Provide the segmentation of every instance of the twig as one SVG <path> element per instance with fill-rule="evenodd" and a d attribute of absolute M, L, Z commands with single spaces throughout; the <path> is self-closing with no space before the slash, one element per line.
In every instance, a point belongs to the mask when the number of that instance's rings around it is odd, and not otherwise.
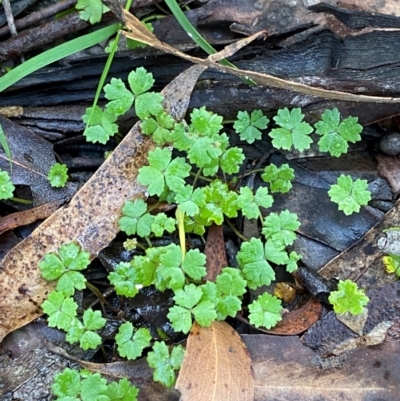
<path fill-rule="evenodd" d="M 37 23 L 58 13 L 72 7 L 76 4 L 76 0 L 64 0 L 64 1 L 52 5 L 15 21 L 15 27 L 20 30 L 30 26 Z M 8 26 L 5 26 L 0 29 L 0 37 L 7 35 L 10 31 Z"/>

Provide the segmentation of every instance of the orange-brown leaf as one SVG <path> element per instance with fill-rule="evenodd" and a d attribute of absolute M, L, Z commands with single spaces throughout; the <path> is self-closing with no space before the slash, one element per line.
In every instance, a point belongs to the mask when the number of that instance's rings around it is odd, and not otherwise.
<path fill-rule="evenodd" d="M 195 322 L 188 338 L 186 351 L 183 363 L 177 380 L 176 387 L 181 393 L 181 401 L 252 401 L 254 396 L 254 381 L 250 357 L 245 346 L 237 332 L 225 322 L 214 321 L 209 328 L 201 327 Z"/>

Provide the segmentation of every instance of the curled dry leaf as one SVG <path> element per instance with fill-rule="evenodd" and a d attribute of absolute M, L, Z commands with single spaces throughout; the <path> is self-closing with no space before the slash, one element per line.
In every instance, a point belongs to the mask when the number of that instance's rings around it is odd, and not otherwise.
<path fill-rule="evenodd" d="M 45 253 L 58 250 L 62 244 L 76 240 L 93 258 L 110 243 L 119 230 L 117 222 L 122 207 L 127 199 L 136 199 L 145 196 L 145 189 L 136 180 L 138 169 L 147 162 L 147 153 L 156 146 L 148 137 L 142 136 L 137 123 L 130 131 L 112 154 L 73 198 L 68 206 L 58 210 L 27 238 L 10 251 L 4 258 L 0 266 L 0 287 L 8 290 L 0 292 L 0 341 L 8 333 L 30 322 L 42 314 L 40 305 L 54 287 L 54 283 L 44 281 L 41 277 L 37 264 L 43 257 Z M 163 90 L 167 110 L 177 119 L 183 118 L 190 99 L 191 92 L 199 76 L 206 69 L 200 65 L 183 72 Z"/>
<path fill-rule="evenodd" d="M 210 327 L 200 327 L 196 322 L 193 326 L 188 338 L 186 352 L 176 385 L 177 389 L 181 391 L 181 401 L 252 401 L 254 396 L 254 381 L 249 353 L 237 332 L 225 322 L 215 320 Z"/>

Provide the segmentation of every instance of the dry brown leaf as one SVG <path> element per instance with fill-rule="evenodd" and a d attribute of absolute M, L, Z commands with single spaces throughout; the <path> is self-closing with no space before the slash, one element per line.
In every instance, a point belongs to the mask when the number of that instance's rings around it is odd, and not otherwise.
<path fill-rule="evenodd" d="M 200 327 L 196 322 L 193 326 L 188 338 L 184 360 L 175 386 L 181 393 L 181 401 L 252 401 L 254 396 L 254 382 L 250 357 L 245 346 L 237 332 L 225 322 L 214 321 L 209 328 Z"/>
<path fill-rule="evenodd" d="M 55 202 L 46 203 L 42 205 L 26 210 L 10 214 L 0 218 L 0 235 L 7 231 L 17 227 L 33 223 L 39 220 L 44 220 L 57 210 L 61 203 L 62 202 L 57 201 L 53 201 Z"/>
<path fill-rule="evenodd" d="M 243 70 L 221 65 L 212 59 L 202 59 L 188 55 L 161 41 L 144 27 L 142 23 L 135 17 L 127 11 L 125 11 L 126 25 L 130 32 L 122 31 L 125 36 L 131 39 L 136 40 L 154 47 L 163 51 L 168 52 L 194 63 L 217 69 L 225 73 L 229 73 L 247 79 L 252 79 L 257 83 L 261 85 L 291 90 L 297 92 L 324 98 L 350 101 L 363 102 L 396 103 L 400 103 L 400 98 L 394 98 L 373 96 L 359 95 L 349 93 L 318 88 L 287 80 L 270 75 L 247 70 Z M 235 51 L 266 33 L 263 31 L 244 39 L 243 39 L 232 45 L 228 46 L 222 51 L 218 53 L 218 59 L 226 58 L 232 55 Z"/>
<path fill-rule="evenodd" d="M 10 251 L 4 258 L 0 266 L 0 342 L 7 333 L 28 323 L 42 314 L 40 306 L 50 291 L 54 289 L 54 283 L 45 282 L 41 277 L 37 265 L 46 252 L 57 251 L 62 244 L 76 240 L 93 258 L 110 243 L 119 230 L 117 222 L 122 207 L 126 200 L 144 197 L 145 189 L 136 180 L 138 169 L 146 163 L 148 152 L 156 146 L 148 137 L 141 136 L 138 122 L 130 131 L 112 154 L 74 197 L 67 206 L 58 210 L 27 238 Z M 190 94 L 199 76 L 206 69 L 200 65 L 189 69 L 182 73 L 163 90 L 166 109 L 177 119 L 183 118 L 190 100 Z"/>
<path fill-rule="evenodd" d="M 209 227 L 208 231 L 205 249 L 207 272 L 205 279 L 207 281 L 214 281 L 223 268 L 228 266 L 227 258 L 226 255 L 224 238 L 223 231 L 223 226 L 213 224 Z"/>
<path fill-rule="evenodd" d="M 282 337 L 263 335 L 242 335 L 252 358 L 255 379 L 255 401 L 303 401 L 307 400 L 320 401 L 393 401 L 399 399 L 399 389 L 400 365 L 398 359 L 400 348 L 400 341 L 388 341 L 376 347 L 355 349 L 340 357 L 321 358 L 310 349 L 302 345 L 297 337 Z"/>
<path fill-rule="evenodd" d="M 0 116 L 0 123 L 4 131 L 11 154 L 12 164 L 12 173 L 10 173 L 11 178 L 14 185 L 27 185 L 31 188 L 34 207 L 49 202 L 61 200 L 65 202 L 69 200 L 76 191 L 76 184 L 69 183 L 63 188 L 52 188 L 47 177 L 50 167 L 56 162 L 53 150 L 53 144 L 35 134 L 28 129 Z M 3 149 L 0 146 L 0 168 L 9 172 L 10 170 L 9 160 Z"/>

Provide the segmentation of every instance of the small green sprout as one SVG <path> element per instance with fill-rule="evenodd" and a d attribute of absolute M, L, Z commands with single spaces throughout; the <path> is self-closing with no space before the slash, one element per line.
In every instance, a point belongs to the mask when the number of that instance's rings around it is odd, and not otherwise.
<path fill-rule="evenodd" d="M 262 180 L 269 183 L 271 192 L 274 193 L 276 192 L 287 193 L 292 187 L 291 181 L 294 179 L 294 169 L 290 168 L 288 164 L 283 164 L 279 167 L 273 164 L 268 165 L 270 166 L 265 167 L 264 172 L 261 176 Z"/>
<path fill-rule="evenodd" d="M 15 189 L 14 185 L 12 184 L 11 179 L 7 171 L 1 170 L 0 168 L 0 200 L 7 199 L 9 199 L 13 197 L 13 193 Z"/>
<path fill-rule="evenodd" d="M 329 297 L 329 301 L 333 306 L 335 313 L 340 314 L 344 313 L 349 312 L 353 315 L 358 315 L 363 313 L 363 309 L 367 304 L 369 300 L 362 289 L 358 289 L 358 287 L 356 283 L 350 280 L 340 280 L 338 284 L 338 290 L 331 292 Z"/>
<path fill-rule="evenodd" d="M 76 318 L 72 320 L 71 324 L 67 332 L 66 339 L 71 344 L 78 342 L 80 343 L 80 347 L 84 350 L 92 349 L 96 349 L 102 342 L 102 338 L 95 331 L 100 329 L 105 326 L 106 320 L 101 316 L 101 312 L 99 310 L 95 311 L 91 309 L 87 309 L 83 315 L 83 322 Z"/>
<path fill-rule="evenodd" d="M 179 370 L 182 364 L 185 350 L 181 345 L 175 346 L 170 353 L 167 346 L 164 341 L 160 342 L 156 341 L 153 346 L 152 351 L 147 354 L 147 361 L 150 367 L 154 369 L 153 377 L 154 381 L 158 381 L 166 387 L 170 388 L 174 385 L 176 380 L 175 371 Z"/>
<path fill-rule="evenodd" d="M 135 329 L 131 322 L 126 322 L 121 325 L 118 332 L 115 337 L 116 342 L 118 346 L 118 353 L 123 357 L 125 357 L 129 360 L 134 360 L 141 356 L 144 348 L 149 348 L 152 337 L 148 328 L 143 328 Z"/>
<path fill-rule="evenodd" d="M 267 293 L 264 293 L 249 305 L 249 319 L 250 323 L 257 327 L 265 327 L 267 330 L 273 327 L 282 319 L 281 314 L 282 309 L 281 302 L 278 298 Z"/>
<path fill-rule="evenodd" d="M 72 242 L 60 247 L 58 254 L 54 253 L 47 253 L 43 259 L 38 264 L 41 274 L 44 279 L 49 281 L 58 280 L 56 290 L 68 296 L 72 296 L 75 289 L 81 290 L 85 288 L 86 279 L 80 271 L 86 269 L 90 262 L 90 253 L 82 250 L 76 243 Z"/>
<path fill-rule="evenodd" d="M 368 184 L 366 180 L 357 179 L 356 182 L 352 180 L 351 176 L 341 175 L 337 180 L 337 184 L 331 185 L 331 189 L 327 192 L 331 200 L 339 205 L 339 210 L 342 210 L 347 216 L 352 214 L 354 212 L 359 212 L 362 205 L 367 205 L 371 198 L 371 193 L 367 190 Z"/>
<path fill-rule="evenodd" d="M 347 152 L 348 148 L 348 142 L 355 143 L 361 140 L 360 134 L 363 129 L 361 125 L 357 123 L 358 119 L 355 117 L 349 117 L 340 122 L 340 114 L 337 108 L 330 110 L 325 110 L 322 116 L 322 121 L 315 123 L 316 133 L 321 136 L 321 138 L 318 143 L 320 150 L 324 152 L 329 152 L 333 156 L 338 157 L 342 154 Z"/>
<path fill-rule="evenodd" d="M 106 5 L 101 2 L 101 0 L 78 0 L 77 4 L 76 4 L 75 8 L 82 11 L 79 12 L 80 19 L 85 21 L 89 21 L 92 25 L 101 21 L 102 15 L 110 10 Z"/>
<path fill-rule="evenodd" d="M 99 373 L 92 373 L 85 370 L 79 371 L 66 368 L 63 372 L 56 374 L 52 386 L 52 391 L 56 397 L 55 401 L 90 401 L 88 400 L 114 401 L 123 400 L 136 401 L 139 390 L 134 386 L 132 386 L 126 378 L 121 379 L 117 382 L 113 382 L 107 385 L 107 380 L 101 377 Z"/>
<path fill-rule="evenodd" d="M 293 147 L 299 151 L 303 151 L 310 148 L 312 141 L 310 135 L 313 131 L 313 128 L 307 123 L 303 121 L 304 115 L 299 108 L 295 108 L 290 111 L 286 108 L 278 110 L 277 115 L 272 119 L 281 127 L 272 129 L 269 135 L 273 139 L 272 143 L 276 149 L 280 149 L 289 150 Z"/>
<path fill-rule="evenodd" d="M 49 171 L 48 175 L 48 179 L 52 187 L 56 187 L 56 188 L 65 186 L 68 179 L 68 169 L 66 165 L 65 164 L 55 163 L 56 164 L 52 165 Z"/>
<path fill-rule="evenodd" d="M 240 139 L 246 141 L 250 144 L 257 140 L 261 139 L 262 135 L 260 130 L 268 128 L 269 119 L 265 116 L 264 116 L 261 110 L 255 110 L 250 114 L 246 111 L 238 111 L 237 119 L 234 123 L 234 128 L 236 132 L 240 135 Z"/>

